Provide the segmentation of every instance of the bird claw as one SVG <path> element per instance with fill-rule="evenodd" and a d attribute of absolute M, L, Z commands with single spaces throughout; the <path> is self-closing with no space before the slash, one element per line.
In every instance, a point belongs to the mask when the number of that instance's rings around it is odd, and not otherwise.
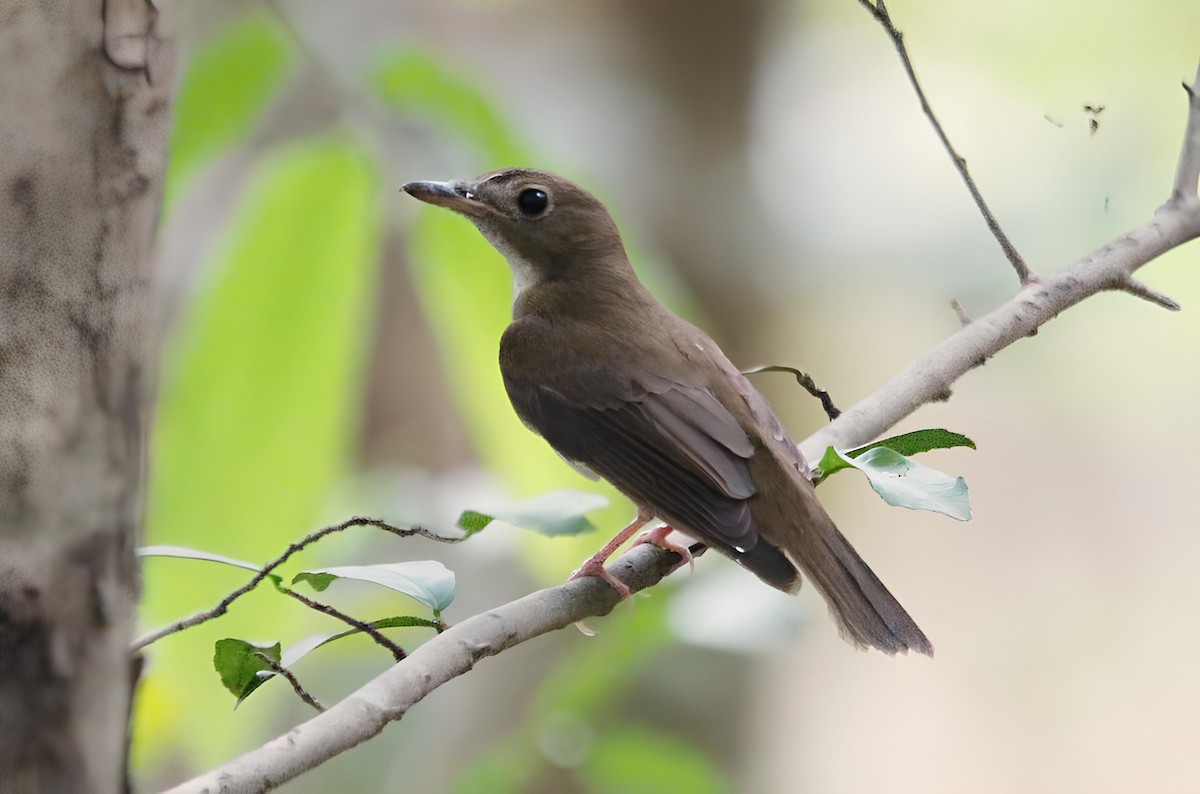
<path fill-rule="evenodd" d="M 608 583 L 618 593 L 620 602 L 626 600 L 631 594 L 630 588 L 618 579 L 605 568 L 603 561 L 592 556 L 570 575 L 569 580 L 573 580 L 585 576 L 597 577 Z"/>
<path fill-rule="evenodd" d="M 661 525 L 643 533 L 634 541 L 634 545 L 645 543 L 650 543 L 666 550 L 674 552 L 680 555 L 681 561 L 670 569 L 672 573 L 686 563 L 689 567 L 690 573 L 694 575 L 695 567 L 694 557 L 687 546 L 670 541 L 668 537 L 675 530 L 667 525 Z"/>

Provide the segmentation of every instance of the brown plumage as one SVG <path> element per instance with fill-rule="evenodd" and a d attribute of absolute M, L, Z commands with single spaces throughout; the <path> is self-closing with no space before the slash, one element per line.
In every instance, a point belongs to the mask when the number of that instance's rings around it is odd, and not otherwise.
<path fill-rule="evenodd" d="M 911 650 L 932 655 L 932 646 L 917 625 L 862 560 L 817 501 L 805 461 L 764 398 L 730 362 L 708 336 L 661 305 L 638 280 L 628 260 L 616 226 L 601 203 L 583 189 L 551 173 L 510 168 L 463 182 L 414 182 L 403 188 L 418 199 L 457 211 L 470 219 L 509 262 L 515 277 L 513 320 L 500 341 L 500 366 L 508 394 L 519 417 L 563 456 L 608 480 L 639 507 L 639 519 L 655 516 L 734 560 L 773 587 L 793 593 L 801 586 L 800 571 L 814 581 L 848 641 L 892 653 Z M 580 571 L 603 576 L 602 561 L 592 560 Z M 627 537 L 644 521 L 638 521 L 619 537 Z"/>

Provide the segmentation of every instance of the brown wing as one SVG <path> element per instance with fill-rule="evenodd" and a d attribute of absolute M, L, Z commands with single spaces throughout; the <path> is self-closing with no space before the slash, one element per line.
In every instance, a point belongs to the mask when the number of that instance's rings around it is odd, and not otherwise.
<path fill-rule="evenodd" d="M 656 376 L 648 376 L 620 385 L 589 379 L 588 388 L 569 396 L 545 384 L 520 384 L 506 378 L 509 395 L 519 415 L 563 456 L 580 463 L 599 474 L 636 502 L 652 509 L 657 515 L 707 543 L 739 551 L 752 548 L 758 539 L 747 500 L 757 492 L 746 463 L 754 453 L 753 443 L 724 406 L 705 389 L 670 382 Z"/>

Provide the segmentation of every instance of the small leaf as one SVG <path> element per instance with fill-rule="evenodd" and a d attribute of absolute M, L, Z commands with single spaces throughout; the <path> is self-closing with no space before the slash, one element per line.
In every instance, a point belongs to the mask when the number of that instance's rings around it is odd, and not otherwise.
<path fill-rule="evenodd" d="M 283 652 L 283 656 L 275 659 L 281 667 L 291 668 L 294 664 L 321 646 L 334 640 L 362 633 L 358 628 L 349 628 L 345 631 L 338 631 L 306 637 Z M 443 629 L 439 621 L 419 617 L 415 615 L 397 615 L 390 618 L 370 621 L 367 625 L 376 628 L 403 628 L 418 627 Z M 248 687 L 242 699 L 277 674 L 263 663 L 263 667 L 254 674 L 258 684 Z M 251 655 L 252 660 L 262 662 Z"/>
<path fill-rule="evenodd" d="M 471 533 L 478 532 L 493 521 L 500 521 L 549 536 L 576 535 L 595 529 L 584 514 L 608 505 L 608 498 L 597 494 L 565 489 L 547 493 L 513 507 L 484 513 L 472 510 L 464 511 L 458 520 L 458 526 Z"/>
<path fill-rule="evenodd" d="M 972 517 L 966 482 L 962 477 L 955 478 L 915 462 L 890 449 L 881 447 L 868 451 L 853 460 L 852 465 L 865 473 L 873 489 L 889 504 L 913 509 L 939 512 L 964 522 Z"/>
<path fill-rule="evenodd" d="M 829 446 L 817 466 L 817 471 L 814 476 L 814 484 L 818 484 L 832 474 L 840 470 L 853 467 L 853 463 L 836 450 L 833 446 Z"/>
<path fill-rule="evenodd" d="M 281 666 L 289 668 L 310 652 L 323 645 L 338 639 L 362 633 L 358 628 L 352 628 L 344 631 L 316 635 L 303 639 L 292 645 L 283 654 L 280 662 Z M 442 626 L 439 622 L 415 616 L 404 615 L 386 618 L 368 623 L 372 627 L 378 629 L 406 627 L 421 627 L 432 628 L 440 630 Z"/>
<path fill-rule="evenodd" d="M 384 54 L 372 76 L 372 87 L 385 104 L 419 118 L 439 121 L 449 132 L 462 136 L 485 160 L 496 163 L 528 162 L 530 158 L 525 153 L 503 113 L 504 107 L 494 102 L 492 96 L 465 72 L 458 72 L 448 67 L 446 59 L 431 57 L 415 51 L 398 51 Z"/>
<path fill-rule="evenodd" d="M 782 365 L 763 365 L 740 371 L 745 375 L 750 375 L 764 373 L 785 373 L 793 375 L 799 384 L 807 388 L 806 383 L 812 383 L 811 377 L 802 371 L 793 367 Z"/>
<path fill-rule="evenodd" d="M 185 547 L 166 545 L 154 545 L 137 548 L 137 556 L 142 557 L 149 557 L 154 556 L 204 560 L 228 565 L 259 573 L 263 569 L 255 564 L 213 553 L 201 551 Z M 282 583 L 282 577 L 275 574 L 266 575 L 277 586 Z"/>
<path fill-rule="evenodd" d="M 226 638 L 216 641 L 215 646 L 213 663 L 223 685 L 238 698 L 238 704 L 262 684 L 265 679 L 258 677 L 261 671 L 270 671 L 270 666 L 256 655 L 261 653 L 279 664 L 280 659 L 281 645 L 278 641 L 271 645 L 260 645 L 234 638 Z"/>
<path fill-rule="evenodd" d="M 408 595 L 436 612 L 442 612 L 454 599 L 455 575 L 438 561 L 413 561 L 396 563 L 361 566 L 340 566 L 317 569 L 296 574 L 291 583 L 305 582 L 319 592 L 325 590 L 335 579 L 344 578 L 372 582 Z"/>
<path fill-rule="evenodd" d="M 468 537 L 481 531 L 493 521 L 494 517 L 468 509 L 461 514 L 456 522 L 457 526 L 465 531 Z"/>
<path fill-rule="evenodd" d="M 969 437 L 943 429 L 938 428 L 920 430 L 884 439 L 846 452 L 846 457 L 855 458 L 872 449 L 886 447 L 906 457 L 936 449 L 946 449 L 956 447 L 968 447 L 975 450 L 976 445 Z"/>

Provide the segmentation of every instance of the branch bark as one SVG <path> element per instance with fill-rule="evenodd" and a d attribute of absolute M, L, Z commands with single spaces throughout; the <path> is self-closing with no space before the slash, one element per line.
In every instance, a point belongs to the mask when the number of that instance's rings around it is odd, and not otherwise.
<path fill-rule="evenodd" d="M 1188 115 L 1177 170 L 1169 196 L 1149 221 L 1112 240 L 1051 277 L 1032 277 L 1010 301 L 967 325 L 933 349 L 914 360 L 889 382 L 844 412 L 800 445 L 808 460 L 819 460 L 826 447 L 850 448 L 871 441 L 924 404 L 949 399 L 951 386 L 958 378 L 1013 343 L 1032 334 L 1063 311 L 1102 291 L 1127 291 L 1171 309 L 1179 305 L 1133 279 L 1133 273 L 1167 251 L 1200 236 L 1200 200 L 1197 183 L 1200 176 L 1200 66 L 1191 87 L 1185 86 L 1188 98 Z"/>
<path fill-rule="evenodd" d="M 618 602 L 616 591 L 598 578 L 584 577 L 542 590 L 469 618 L 421 645 L 404 659 L 342 701 L 285 734 L 215 770 L 170 790 L 169 794 L 204 794 L 215 791 L 233 794 L 267 791 L 380 733 L 390 722 L 400 719 L 413 706 L 439 686 L 472 669 L 481 660 L 540 635 L 572 625 L 587 618 L 608 614 Z M 635 592 L 656 584 L 681 561 L 678 555 L 644 543 L 633 548 L 609 566 L 613 574 Z"/>
<path fill-rule="evenodd" d="M 133 549 L 140 526 L 149 349 L 146 327 L 150 299 L 148 265 L 164 177 L 169 120 L 170 54 L 154 35 L 155 10 L 146 0 L 11 0 L 0 6 L 0 371 L 0 787 L 7 791 L 117 791 L 124 787 L 125 740 L 132 673 L 128 644 L 137 592 L 137 571 Z"/>

